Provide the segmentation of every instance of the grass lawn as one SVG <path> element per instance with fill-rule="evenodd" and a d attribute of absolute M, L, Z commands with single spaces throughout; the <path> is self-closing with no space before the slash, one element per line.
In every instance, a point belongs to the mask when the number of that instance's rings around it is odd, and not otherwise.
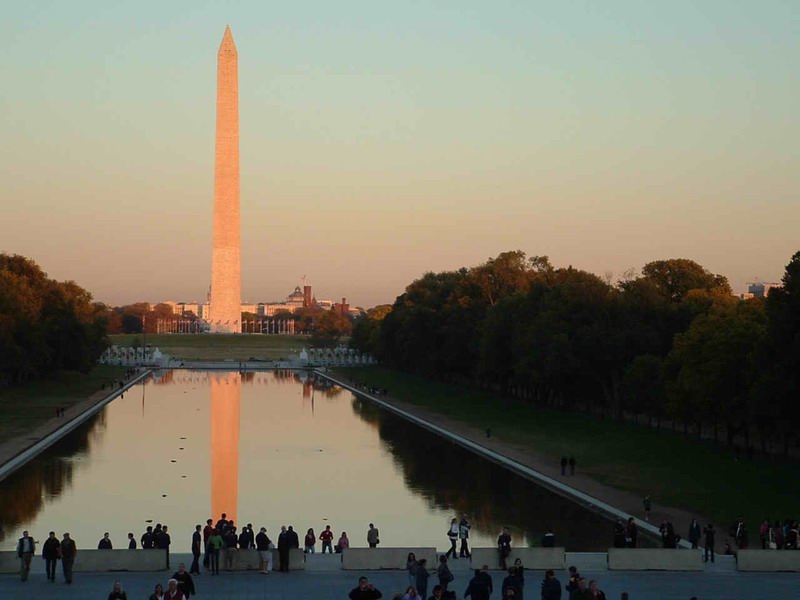
<path fill-rule="evenodd" d="M 744 516 L 750 535 L 750 544 L 759 547 L 758 526 L 763 519 L 800 518 L 800 481 L 797 462 L 780 462 L 760 459 L 736 461 L 731 451 L 716 444 L 628 423 L 619 423 L 534 407 L 522 401 L 510 400 L 464 386 L 441 383 L 379 367 L 362 367 L 348 370 L 345 374 L 368 384 L 388 389 L 391 395 L 480 428 L 491 427 L 493 436 L 526 445 L 558 461 L 563 454 L 574 455 L 582 472 L 610 486 L 644 496 L 649 493 L 655 502 L 686 509 L 714 519 L 721 536 L 726 537 L 728 527 L 738 515 Z M 675 524 L 682 536 L 689 524 Z"/>
<path fill-rule="evenodd" d="M 222 360 L 226 359 L 245 360 L 252 358 L 267 359 L 287 359 L 290 353 L 299 353 L 303 347 L 310 347 L 310 337 L 294 335 L 175 334 L 147 334 L 144 338 L 148 346 L 157 347 L 166 354 L 187 360 Z M 123 346 L 130 346 L 136 338 L 140 343 L 144 340 L 142 334 L 124 334 L 109 336 L 112 344 Z"/>
<path fill-rule="evenodd" d="M 26 434 L 55 415 L 55 407 L 67 408 L 86 399 L 101 389 L 101 385 L 120 378 L 125 372 L 125 367 L 98 365 L 93 371 L 87 374 L 66 371 L 54 375 L 47 379 L 9 388 L 0 389 L 0 439 Z"/>

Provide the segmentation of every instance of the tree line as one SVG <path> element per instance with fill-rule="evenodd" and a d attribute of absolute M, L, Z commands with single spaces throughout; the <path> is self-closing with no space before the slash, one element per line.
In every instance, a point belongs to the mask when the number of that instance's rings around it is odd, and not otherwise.
<path fill-rule="evenodd" d="M 90 371 L 107 345 L 105 314 L 105 306 L 92 301 L 92 295 L 73 281 L 59 282 L 49 278 L 34 261 L 22 256 L 0 253 L 0 385 L 18 384 L 43 377 L 58 370 Z"/>
<path fill-rule="evenodd" d="M 523 251 L 505 252 L 476 267 L 426 274 L 410 284 L 392 306 L 377 307 L 356 320 L 350 343 L 359 350 L 371 352 L 389 366 L 431 378 L 467 383 L 540 405 L 618 419 L 643 419 L 658 426 L 665 420 L 695 434 L 724 440 L 729 444 L 760 445 L 765 452 L 776 443 L 786 452 L 796 438 L 797 396 L 800 391 L 800 251 L 787 264 L 781 288 L 774 288 L 766 299 L 741 300 L 733 295 L 727 279 L 686 258 L 648 262 L 639 274 L 628 273 L 617 283 L 571 266 L 555 268 L 545 256 L 528 257 Z"/>

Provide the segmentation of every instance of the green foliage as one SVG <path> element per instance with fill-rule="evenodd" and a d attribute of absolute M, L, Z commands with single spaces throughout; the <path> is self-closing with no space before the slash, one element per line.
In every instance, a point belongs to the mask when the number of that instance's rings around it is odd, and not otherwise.
<path fill-rule="evenodd" d="M 17 255 L 0 254 L 0 383 L 20 383 L 61 370 L 89 372 L 107 345 L 104 306 L 92 302 L 91 294 L 73 282 L 59 282 L 52 280 L 31 260 Z"/>

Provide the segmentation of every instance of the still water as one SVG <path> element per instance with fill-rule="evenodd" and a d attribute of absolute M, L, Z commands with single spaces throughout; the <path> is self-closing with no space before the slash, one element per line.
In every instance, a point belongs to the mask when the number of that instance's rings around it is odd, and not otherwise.
<path fill-rule="evenodd" d="M 500 528 L 510 527 L 515 545 L 538 545 L 547 527 L 553 527 L 559 544 L 571 550 L 603 550 L 608 547 L 611 526 L 607 521 L 536 485 L 372 405 L 341 388 L 294 371 L 228 372 L 173 370 L 160 372 L 109 404 L 99 414 L 0 484 L 0 549 L 13 549 L 24 528 L 42 541 L 50 530 L 70 532 L 80 548 L 93 548 L 107 530 L 115 547 L 125 548 L 128 531 L 139 539 L 148 524 L 168 524 L 175 552 L 187 552 L 193 527 L 225 512 L 239 524 L 250 522 L 257 528 L 264 525 L 274 539 L 281 524 L 292 524 L 302 534 L 311 526 L 317 533 L 329 524 L 336 535 L 346 530 L 352 546 L 366 546 L 366 532 L 370 521 L 379 528 L 382 546 L 435 546 L 443 550 L 450 546 L 445 535 L 451 517 L 465 513 L 472 522 L 472 544 L 493 547 Z"/>

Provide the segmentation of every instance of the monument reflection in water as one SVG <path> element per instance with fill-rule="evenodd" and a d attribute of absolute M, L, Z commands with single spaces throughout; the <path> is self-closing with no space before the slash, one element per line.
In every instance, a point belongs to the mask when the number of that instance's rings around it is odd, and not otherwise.
<path fill-rule="evenodd" d="M 510 526 L 515 545 L 537 544 L 547 527 L 554 527 L 559 543 L 572 550 L 600 550 L 608 546 L 611 525 L 600 517 L 450 443 L 304 372 L 239 372 L 164 371 L 112 402 L 96 417 L 0 484 L 0 549 L 10 550 L 25 528 L 41 540 L 49 530 L 70 532 L 82 548 L 94 548 L 105 530 L 119 548 L 130 530 L 139 538 L 147 524 L 169 524 L 175 552 L 188 552 L 193 527 L 225 512 L 239 524 L 265 525 L 274 539 L 280 526 L 292 524 L 301 533 L 312 526 L 317 533 L 329 523 L 336 534 L 347 530 L 353 546 L 365 546 L 368 522 L 378 525 L 385 546 L 448 546 L 446 531 L 451 517 L 466 513 L 473 522 L 472 542 L 480 546 L 493 546 L 500 527 Z"/>

